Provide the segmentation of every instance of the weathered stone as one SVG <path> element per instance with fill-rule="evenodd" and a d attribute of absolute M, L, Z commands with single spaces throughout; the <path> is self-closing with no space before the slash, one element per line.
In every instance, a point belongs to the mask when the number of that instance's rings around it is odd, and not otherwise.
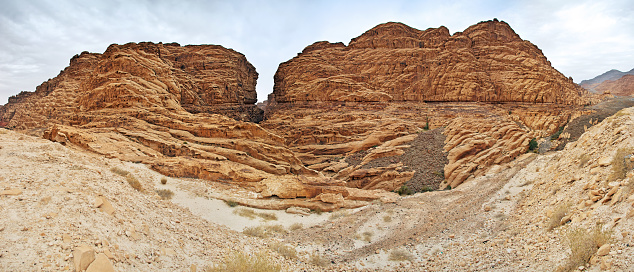
<path fill-rule="evenodd" d="M 596 255 L 599 256 L 603 256 L 608 255 L 611 249 L 611 245 L 609 244 L 604 244 L 598 249 Z"/>
<path fill-rule="evenodd" d="M 73 261 L 75 269 L 75 271 L 82 271 L 88 268 L 88 267 L 95 259 L 95 253 L 93 249 L 87 245 L 83 244 L 74 249 L 73 254 Z"/>
<path fill-rule="evenodd" d="M 310 209 L 301 207 L 290 207 L 286 209 L 286 212 L 292 214 L 310 215 Z"/>
<path fill-rule="evenodd" d="M 105 248 L 103 252 L 109 259 L 114 259 L 114 255 L 112 254 L 108 248 Z"/>
<path fill-rule="evenodd" d="M 598 161 L 599 166 L 605 167 L 610 165 L 612 161 L 612 158 L 610 157 L 601 157 Z"/>
<path fill-rule="evenodd" d="M 99 209 L 104 212 L 108 214 L 108 215 L 112 215 L 115 211 L 114 207 L 111 204 L 105 197 L 101 196 L 97 198 L 100 199 L 101 204 L 99 205 Z"/>
<path fill-rule="evenodd" d="M 317 200 L 319 200 L 326 203 L 337 204 L 343 204 L 344 200 L 344 198 L 341 194 L 327 193 L 323 193 L 314 198 Z"/>
<path fill-rule="evenodd" d="M 96 197 L 94 205 L 95 208 L 98 208 L 102 206 L 104 202 L 102 198 L 103 197 L 98 197 L 100 196 Z"/>
<path fill-rule="evenodd" d="M 15 196 L 13 195 L 18 195 L 22 194 L 22 191 L 18 189 L 10 189 L 6 190 L 0 191 L 0 196 L 6 195 Z"/>
<path fill-rule="evenodd" d="M 86 272 L 113 272 L 115 271 L 112 263 L 110 259 L 107 255 L 103 253 L 99 253 L 93 262 L 87 267 Z"/>

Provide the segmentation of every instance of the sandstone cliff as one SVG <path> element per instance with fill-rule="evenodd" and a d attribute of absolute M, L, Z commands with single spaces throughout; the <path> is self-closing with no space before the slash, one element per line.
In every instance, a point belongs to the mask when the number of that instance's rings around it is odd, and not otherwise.
<path fill-rule="evenodd" d="M 455 187 L 470 178 L 482 175 L 493 165 L 509 162 L 527 150 L 529 139 L 551 135 L 579 114 L 580 106 L 591 102 L 588 93 L 552 67 L 547 59 L 535 45 L 522 39 L 504 22 L 494 20 L 479 23 L 452 35 L 446 27 L 418 30 L 400 23 L 387 23 L 379 25 L 351 40 L 347 46 L 342 43 L 317 42 L 306 47 L 298 56 L 280 65 L 276 74 L 273 94 L 269 99 L 266 118 L 262 126 L 285 138 L 286 142 L 308 168 L 320 171 L 325 175 L 346 181 L 349 187 L 395 189 L 404 184 L 420 188 L 424 186 L 411 183 L 422 169 L 414 170 L 413 165 L 401 164 L 413 144 L 403 141 L 427 129 L 445 128 L 444 155 L 436 153 L 425 167 L 445 179 L 442 184 L 427 184 L 434 188 Z M 438 168 L 436 162 L 447 160 L 445 167 Z M 435 175 L 428 175 L 425 180 L 433 180 Z M 389 143 L 394 140 L 400 141 L 399 145 Z M 422 157 L 430 154 L 415 154 Z"/>
<path fill-rule="evenodd" d="M 9 103 L 0 110 L 0 120 L 7 123 L 7 127 L 18 128 L 46 127 L 49 122 L 63 122 L 72 119 L 76 123 L 81 123 L 76 114 L 103 109 L 121 109 L 137 107 L 149 107 L 178 108 L 193 113 L 220 113 L 239 120 L 259 121 L 261 113 L 253 104 L 257 101 L 255 87 L 258 75 L 254 68 L 241 53 L 215 45 L 181 46 L 175 43 L 167 44 L 144 43 L 113 44 L 102 54 L 84 52 L 72 58 L 69 66 L 56 77 L 45 82 L 36 88 L 35 93 L 23 92 L 16 96 L 9 98 Z"/>
<path fill-rule="evenodd" d="M 56 77 L 42 84 L 32 93 L 23 93 L 11 98 L 8 104 L 0 108 L 0 118 L 6 127 L 39 135 L 56 142 L 71 144 L 96 153 L 128 161 L 145 163 L 155 170 L 169 176 L 202 178 L 210 181 L 236 184 L 262 194 L 260 197 L 301 198 L 312 199 L 323 193 L 350 195 L 340 182 L 318 176 L 316 171 L 307 168 L 284 143 L 284 139 L 263 129 L 255 123 L 233 120 L 259 121 L 262 111 L 256 107 L 255 86 L 257 75 L 253 67 L 241 53 L 215 45 L 187 46 L 182 47 L 176 44 L 131 43 L 124 45 L 111 45 L 103 54 L 83 53 L 73 58 L 69 66 Z M 284 204 L 330 210 L 346 205 L 364 205 L 355 202 L 334 204 L 318 201 L 324 197 L 314 200 Z"/>
<path fill-rule="evenodd" d="M 307 47 L 296 57 L 280 65 L 275 77 L 274 95 L 277 103 L 313 101 L 407 101 L 443 102 L 458 101 L 507 102 L 551 103 L 577 105 L 587 103 L 582 97 L 585 91 L 551 66 L 539 48 L 528 41 L 522 40 L 506 23 L 495 20 L 476 24 L 463 31 L 451 35 L 446 27 L 432 28 L 423 31 L 415 29 L 401 23 L 387 23 L 379 25 L 350 41 L 348 47 L 341 43 L 317 42 Z"/>

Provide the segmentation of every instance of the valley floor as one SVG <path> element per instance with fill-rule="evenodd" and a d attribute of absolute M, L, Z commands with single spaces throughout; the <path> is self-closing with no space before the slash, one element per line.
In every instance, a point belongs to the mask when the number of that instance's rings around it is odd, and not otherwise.
<path fill-rule="evenodd" d="M 219 194 L 238 195 L 250 193 L 228 185 L 193 179 L 167 178 L 167 184 L 161 184 L 162 175 L 150 170 L 147 166 L 110 159 L 0 128 L 0 263 L 1 271 L 73 271 L 75 267 L 73 254 L 82 244 L 105 256 L 117 271 L 204 271 L 206 267 L 220 264 L 237 251 L 249 254 L 264 253 L 270 263 L 280 265 L 283 271 L 552 271 L 567 264 L 574 254 L 569 237 L 577 230 L 592 230 L 596 224 L 612 238 L 586 263 L 573 267 L 591 271 L 634 271 L 634 242 L 631 231 L 634 227 L 632 169 L 629 163 L 634 148 L 634 110 L 630 108 L 621 111 L 593 127 L 563 150 L 544 155 L 526 154 L 510 163 L 492 168 L 487 174 L 451 190 L 427 192 L 401 198 L 392 203 L 376 202 L 361 208 L 330 213 L 300 215 L 230 206 L 213 198 Z M 156 192 L 161 189 L 173 191 L 172 200 L 163 200 Z M 137 191 L 129 185 L 131 179 L 139 180 L 141 187 Z M 279 248 L 291 248 L 295 255 Z"/>

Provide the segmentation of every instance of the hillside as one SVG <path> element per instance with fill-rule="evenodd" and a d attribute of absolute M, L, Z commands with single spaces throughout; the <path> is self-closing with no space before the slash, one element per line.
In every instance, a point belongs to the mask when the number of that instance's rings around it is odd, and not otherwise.
<path fill-rule="evenodd" d="M 595 86 L 594 88 L 597 92 L 609 94 L 617 96 L 630 96 L 634 94 L 634 73 L 632 74 L 625 75 L 615 80 L 607 80 Z"/>
<path fill-rule="evenodd" d="M 580 83 L 580 86 L 593 92 L 599 92 L 596 88 L 598 85 L 606 81 L 613 81 L 617 80 L 626 75 L 634 75 L 634 69 L 627 72 L 622 72 L 613 68 L 612 70 L 606 72 L 594 78 L 586 80 L 582 80 Z"/>
<path fill-rule="evenodd" d="M 304 228 L 283 227 L 264 236 L 251 231 L 237 232 L 217 224 L 197 208 L 213 193 L 233 195 L 237 188 L 195 179 L 169 179 L 167 185 L 160 185 L 161 175 L 140 164 L 128 163 L 73 149 L 45 140 L 0 129 L 0 178 L 4 187 L 0 191 L 0 208 L 6 216 L 0 217 L 1 246 L 0 269 L 5 270 L 22 270 L 27 266 L 37 270 L 72 270 L 78 253 L 90 254 L 94 251 L 98 257 L 119 271 L 148 271 L 196 270 L 223 263 L 235 250 L 251 253 L 264 252 L 268 263 L 279 264 L 284 271 L 316 271 L 491 270 L 495 271 L 550 270 L 569 263 L 570 256 L 578 256 L 569 247 L 571 233 L 578 233 L 572 241 L 575 247 L 586 247 L 590 250 L 588 271 L 602 270 L 629 271 L 634 253 L 631 230 L 634 226 L 633 166 L 631 162 L 634 127 L 634 108 L 628 108 L 594 126 L 563 150 L 546 155 L 526 154 L 509 164 L 493 168 L 484 175 L 452 190 L 422 193 L 396 199 L 393 203 L 376 202 L 363 208 L 332 213 L 321 224 L 312 216 L 298 217 Z M 585 235 L 575 230 L 593 229 L 596 224 L 610 239 L 598 252 L 590 234 Z M 177 193 L 173 200 L 161 200 L 154 189 L 171 189 Z M 142 191 L 135 190 L 124 176 L 116 173 L 126 171 L 140 182 Z M 279 224 L 276 220 L 267 222 L 252 219 L 256 225 L 267 226 Z M 222 210 L 243 209 L 222 204 L 215 208 Z M 297 252 L 295 256 L 288 254 L 289 247 Z M 586 264 L 571 263 L 575 268 Z M 280 250 L 280 242 L 288 248 Z"/>

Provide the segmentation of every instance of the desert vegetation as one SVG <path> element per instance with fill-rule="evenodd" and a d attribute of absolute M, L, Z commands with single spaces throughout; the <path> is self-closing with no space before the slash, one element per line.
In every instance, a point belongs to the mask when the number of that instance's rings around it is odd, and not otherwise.
<path fill-rule="evenodd" d="M 597 251 L 602 246 L 609 242 L 613 232 L 604 230 L 602 224 L 596 224 L 593 228 L 589 230 L 579 227 L 569 229 L 566 234 L 565 241 L 571 253 L 563 265 L 557 268 L 557 271 L 577 271 L 579 266 L 584 266 Z"/>
<path fill-rule="evenodd" d="M 563 202 L 556 206 L 556 207 L 552 212 L 546 225 L 549 230 L 551 230 L 563 224 L 565 224 L 565 222 L 561 222 L 568 213 L 572 204 L 569 202 Z"/>
<path fill-rule="evenodd" d="M 168 189 L 157 189 L 156 192 L 163 200 L 168 200 L 172 198 L 174 194 L 173 191 L 172 191 Z"/>
<path fill-rule="evenodd" d="M 225 257 L 222 263 L 206 269 L 205 272 L 242 272 L 246 271 L 259 272 L 277 272 L 281 271 L 281 266 L 270 262 L 270 258 L 263 252 L 260 252 L 253 255 L 249 255 L 242 252 L 235 251 Z"/>
<path fill-rule="evenodd" d="M 274 213 L 270 212 L 256 212 L 255 210 L 246 208 L 240 208 L 233 211 L 233 213 L 241 216 L 246 217 L 250 219 L 254 219 L 258 217 L 266 221 L 271 221 L 276 220 L 278 219 L 276 215 Z M 226 204 L 229 205 L 230 207 L 230 204 Z"/>

